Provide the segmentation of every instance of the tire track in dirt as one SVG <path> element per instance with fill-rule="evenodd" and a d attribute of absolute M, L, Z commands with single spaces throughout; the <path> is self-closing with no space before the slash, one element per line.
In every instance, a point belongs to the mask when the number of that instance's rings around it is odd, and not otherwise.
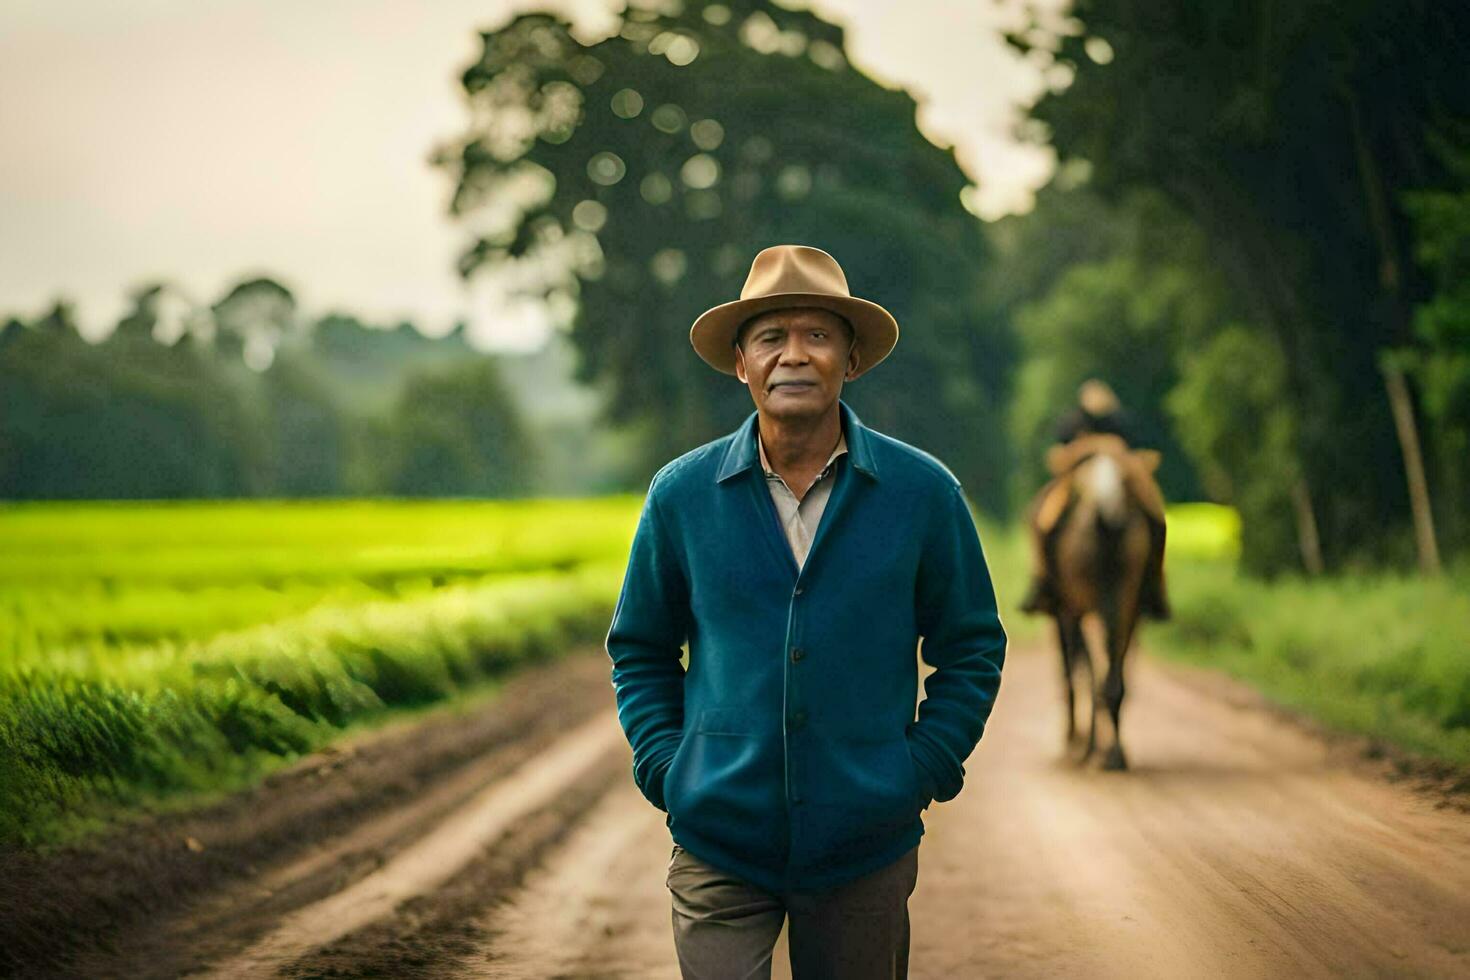
<path fill-rule="evenodd" d="M 482 850 L 497 843 L 520 820 L 550 804 L 565 788 L 596 771 L 607 771 L 604 758 L 623 736 L 615 718 L 601 713 L 578 726 L 537 757 L 531 759 L 459 807 L 377 871 L 326 898 L 291 913 L 274 930 L 240 954 L 212 966 L 204 975 L 212 980 L 248 980 L 274 976 L 289 963 L 391 914 L 402 902 L 435 892 L 475 859 Z"/>
<path fill-rule="evenodd" d="M 544 980 L 551 977 L 636 977 L 651 980 L 678 980 L 679 974 L 672 956 L 672 923 L 665 882 L 672 849 L 661 812 L 651 807 L 625 775 L 631 770 L 630 753 L 619 767 L 619 782 L 545 866 L 529 874 L 522 888 L 500 907 L 483 917 L 481 924 L 490 938 L 483 948 L 463 962 L 460 977 L 506 980 Z"/>
<path fill-rule="evenodd" d="M 568 834 L 613 784 L 616 772 L 610 765 L 597 768 L 559 793 L 548 805 L 525 815 L 508 828 L 505 834 L 436 890 L 401 903 L 391 914 L 313 951 L 281 969 L 277 976 L 297 978 L 395 978 L 399 980 L 432 980 L 457 974 L 457 964 L 485 941 L 487 934 L 477 921 L 487 908 L 497 903 L 532 871 L 551 857 Z"/>

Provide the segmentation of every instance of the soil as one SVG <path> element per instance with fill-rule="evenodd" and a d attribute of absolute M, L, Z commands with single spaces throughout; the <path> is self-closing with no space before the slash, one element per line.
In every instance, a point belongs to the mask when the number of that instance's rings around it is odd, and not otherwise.
<path fill-rule="evenodd" d="M 325 898 L 378 867 L 482 788 L 546 749 L 560 734 L 591 717 L 610 713 L 614 704 L 605 652 L 586 649 L 528 667 L 504 683 L 497 695 L 464 708 L 443 709 L 347 739 L 267 778 L 256 788 L 194 812 L 147 818 L 108 837 L 42 857 L 26 852 L 0 853 L 0 976 L 178 976 L 217 953 L 237 948 L 294 909 Z"/>

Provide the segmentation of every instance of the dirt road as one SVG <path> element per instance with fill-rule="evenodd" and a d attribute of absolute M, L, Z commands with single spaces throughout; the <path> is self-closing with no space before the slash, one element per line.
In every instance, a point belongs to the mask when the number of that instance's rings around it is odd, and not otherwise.
<path fill-rule="evenodd" d="M 1056 761 L 1061 719 L 1051 655 L 1035 650 L 1012 654 L 990 728 L 967 766 L 967 786 L 958 798 L 928 811 L 917 888 L 911 900 L 912 977 L 1061 976 L 1109 977 L 1470 976 L 1470 816 L 1330 764 L 1325 744 L 1261 711 L 1204 695 L 1175 671 L 1164 672 L 1144 658 L 1134 663 L 1123 725 L 1133 769 L 1125 774 L 1079 771 Z M 663 875 L 669 851 L 663 823 L 627 784 L 619 783 L 548 866 L 532 875 L 508 907 L 489 918 L 503 932 L 483 950 L 472 976 L 582 976 L 675 977 Z M 784 932 L 773 973 L 787 977 Z"/>
<path fill-rule="evenodd" d="M 1375 778 L 1339 761 L 1326 743 L 1270 713 L 1203 690 L 1198 678 L 1140 657 L 1131 664 L 1123 725 L 1132 769 L 1127 774 L 1079 770 L 1058 761 L 1061 719 L 1056 668 L 1049 651 L 1015 649 L 1007 662 L 1001 698 L 957 800 L 930 808 L 913 899 L 911 977 L 1064 976 L 1109 977 L 1470 976 L 1470 815 L 1427 794 Z M 555 685 L 584 708 L 538 750 L 489 766 L 482 757 L 451 778 L 465 783 L 454 793 L 414 793 L 413 801 L 442 795 L 448 802 L 414 822 L 396 805 L 369 816 L 358 826 L 150 925 L 129 958 L 86 960 L 87 976 L 118 975 L 500 977 L 676 977 L 665 878 L 670 846 L 662 815 L 637 795 L 602 663 L 587 657 Z M 775 977 L 788 976 L 784 933 L 775 953 Z M 272 906 L 294 890 L 300 900 Z"/>

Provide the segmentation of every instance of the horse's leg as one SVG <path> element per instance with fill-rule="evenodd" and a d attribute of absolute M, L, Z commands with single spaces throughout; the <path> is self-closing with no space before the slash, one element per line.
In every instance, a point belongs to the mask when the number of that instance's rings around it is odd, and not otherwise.
<path fill-rule="evenodd" d="M 1110 663 L 1104 687 L 1104 694 L 1112 724 L 1112 742 L 1101 767 L 1107 770 L 1125 770 L 1127 766 L 1126 758 L 1121 744 L 1121 734 L 1119 726 L 1120 709 L 1124 693 L 1124 686 L 1122 666 L 1122 657 L 1110 652 Z"/>
<path fill-rule="evenodd" d="M 1124 677 L 1124 665 L 1138 620 L 1140 596 L 1136 587 L 1131 596 L 1121 596 L 1111 604 L 1107 633 L 1109 668 L 1104 687 L 1104 694 L 1112 725 L 1112 743 L 1103 763 L 1105 770 L 1127 770 L 1127 761 L 1121 742 L 1120 713 L 1125 690 Z M 1136 576 L 1134 582 L 1141 585 Z"/>
<path fill-rule="evenodd" d="M 1082 627 L 1081 617 L 1069 614 L 1065 618 L 1064 628 L 1068 646 L 1072 671 L 1079 672 L 1085 668 L 1086 680 L 1074 677 L 1073 682 L 1074 687 L 1081 684 L 1086 696 L 1084 703 L 1088 706 L 1087 729 L 1085 744 L 1077 760 L 1080 764 L 1086 762 L 1096 750 L 1096 730 L 1098 714 L 1095 678 L 1092 653 Z"/>
<path fill-rule="evenodd" d="M 1066 710 L 1066 727 L 1064 748 L 1069 747 L 1078 738 L 1075 719 L 1075 692 L 1072 676 L 1074 652 L 1070 646 L 1063 615 L 1059 613 L 1054 616 L 1056 626 Z"/>

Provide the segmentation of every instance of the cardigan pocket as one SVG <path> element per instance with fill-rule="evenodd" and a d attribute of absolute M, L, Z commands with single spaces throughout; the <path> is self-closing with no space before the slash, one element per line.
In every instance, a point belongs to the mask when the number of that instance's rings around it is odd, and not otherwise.
<path fill-rule="evenodd" d="M 882 740 L 860 739 L 821 740 L 821 756 L 814 758 L 809 773 L 809 816 L 811 869 L 836 868 L 851 863 L 859 855 L 886 849 L 916 826 L 923 802 L 921 782 L 905 736 L 901 733 Z"/>
<path fill-rule="evenodd" d="M 678 771 L 680 763 L 697 738 L 708 735 L 738 737 L 748 737 L 742 721 L 743 714 L 738 708 L 720 707 L 710 707 L 699 710 L 693 728 L 685 732 L 665 774 L 664 781 L 665 810 L 672 815 L 673 807 L 669 798 L 678 784 Z"/>
<path fill-rule="evenodd" d="M 742 730 L 745 713 L 739 708 L 704 708 L 695 727 L 687 733 L 667 773 L 665 800 L 672 830 L 686 830 L 692 837 L 763 867 L 780 867 L 785 859 L 785 834 L 778 831 L 785 826 L 784 765 L 779 742 Z"/>

